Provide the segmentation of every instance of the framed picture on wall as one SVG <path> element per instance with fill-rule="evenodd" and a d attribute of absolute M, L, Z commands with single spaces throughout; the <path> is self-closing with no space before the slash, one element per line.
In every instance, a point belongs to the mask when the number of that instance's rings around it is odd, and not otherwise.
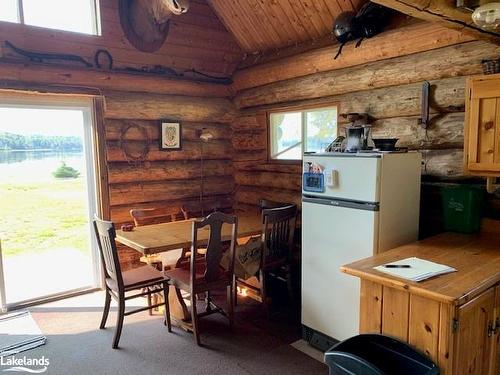
<path fill-rule="evenodd" d="M 162 120 L 160 123 L 160 150 L 181 150 L 181 124 L 178 122 L 173 122 L 166 120 Z"/>

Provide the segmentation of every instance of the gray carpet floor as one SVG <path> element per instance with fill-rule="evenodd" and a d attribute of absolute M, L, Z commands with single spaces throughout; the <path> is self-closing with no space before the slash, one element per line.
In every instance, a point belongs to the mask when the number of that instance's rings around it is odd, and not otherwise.
<path fill-rule="evenodd" d="M 240 303 L 236 311 L 236 326 L 232 333 L 229 329 L 226 319 L 217 313 L 201 320 L 200 328 L 203 347 L 196 347 L 192 335 L 176 327 L 170 335 L 163 324 L 161 315 L 149 316 L 146 312 L 126 317 L 119 350 L 112 350 L 111 345 L 113 336 L 116 313 L 112 310 L 108 319 L 108 329 L 98 330 L 102 309 L 99 303 L 78 303 L 88 300 L 89 296 L 73 298 L 70 303 L 56 303 L 29 309 L 48 340 L 46 345 L 22 354 L 32 358 L 44 356 L 50 360 L 47 374 L 75 375 L 106 374 L 165 374 L 169 375 L 184 374 L 230 375 L 285 374 L 289 375 L 310 374 L 328 374 L 326 366 L 289 345 L 299 338 L 299 326 L 285 314 L 268 320 L 259 306 L 249 302 Z M 101 301 L 102 293 L 92 295 Z"/>

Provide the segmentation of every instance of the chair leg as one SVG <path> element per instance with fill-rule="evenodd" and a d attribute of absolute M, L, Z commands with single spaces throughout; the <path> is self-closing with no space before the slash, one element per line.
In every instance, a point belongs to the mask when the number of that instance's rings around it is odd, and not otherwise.
<path fill-rule="evenodd" d="M 171 325 L 171 321 L 169 303 L 169 286 L 166 282 L 164 283 L 163 284 L 163 292 L 165 304 L 164 312 L 165 316 L 165 320 L 164 322 L 167 326 L 168 332 L 172 332 Z"/>
<path fill-rule="evenodd" d="M 234 305 L 236 308 L 238 301 L 238 287 L 237 289 L 238 284 L 237 281 L 234 281 L 233 291 L 234 295 Z"/>
<path fill-rule="evenodd" d="M 113 345 L 113 349 L 119 348 L 118 347 L 118 345 L 120 338 L 123 325 L 124 316 L 125 310 L 125 303 L 123 297 L 124 296 L 120 296 L 118 303 L 118 311 L 116 329 L 114 337 Z"/>
<path fill-rule="evenodd" d="M 107 289 L 107 287 L 105 291 L 106 294 L 105 299 L 105 303 L 102 317 L 100 325 L 100 329 L 104 329 L 106 323 L 110 308 L 111 296 Z"/>
<path fill-rule="evenodd" d="M 205 293 L 206 311 L 207 312 L 208 312 L 212 311 L 211 300 L 210 291 L 206 291 Z"/>
<path fill-rule="evenodd" d="M 233 289 L 234 283 L 231 283 L 233 284 L 227 286 L 227 296 L 228 312 L 228 316 L 230 328 L 232 331 L 234 324 L 234 293 Z"/>
<path fill-rule="evenodd" d="M 291 267 L 290 265 L 288 266 L 287 267 L 286 275 L 287 279 L 287 286 L 289 297 L 289 301 L 292 306 L 294 305 L 294 296 L 292 280 Z"/>
<path fill-rule="evenodd" d="M 148 311 L 150 316 L 154 315 L 153 314 L 153 309 L 151 308 L 152 304 L 151 288 L 147 288 L 148 293 L 147 296 L 147 301 L 149 309 Z"/>
<path fill-rule="evenodd" d="M 259 273 L 260 283 L 260 290 L 262 302 L 264 306 L 267 316 L 270 317 L 270 308 L 268 302 L 266 281 L 265 272 L 261 269 Z"/>
<path fill-rule="evenodd" d="M 193 334 L 195 339 L 196 345 L 201 346 L 199 334 L 198 319 L 196 301 L 197 303 L 196 293 L 191 292 L 191 318 L 193 329 Z"/>

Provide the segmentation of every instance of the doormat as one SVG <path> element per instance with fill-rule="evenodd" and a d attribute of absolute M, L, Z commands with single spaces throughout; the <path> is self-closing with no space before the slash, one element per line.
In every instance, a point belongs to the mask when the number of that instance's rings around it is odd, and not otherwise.
<path fill-rule="evenodd" d="M 38 347 L 46 343 L 46 338 L 42 333 L 40 329 L 28 311 L 21 311 L 0 316 L 0 357 L 14 355 L 18 353 Z"/>

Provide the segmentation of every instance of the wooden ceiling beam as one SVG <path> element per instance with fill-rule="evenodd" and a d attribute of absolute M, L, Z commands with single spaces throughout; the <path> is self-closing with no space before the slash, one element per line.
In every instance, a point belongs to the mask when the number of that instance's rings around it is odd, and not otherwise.
<path fill-rule="evenodd" d="M 86 69 L 71 67 L 67 65 L 56 65 L 0 61 L 0 88 L 13 88 L 18 87 L 20 83 L 43 85 L 78 87 L 124 91 L 182 95 L 204 97 L 228 97 L 231 93 L 231 86 L 221 84 L 163 77 L 157 75 L 137 74 L 104 71 L 92 69 Z"/>
<path fill-rule="evenodd" d="M 477 39 L 484 40 L 500 45 L 500 32 L 486 31 L 473 24 L 470 13 L 464 12 L 456 8 L 455 4 L 455 0 L 371 0 L 374 2 L 407 15 L 427 21 L 438 23 L 448 28 L 461 31 L 470 35 Z"/>

